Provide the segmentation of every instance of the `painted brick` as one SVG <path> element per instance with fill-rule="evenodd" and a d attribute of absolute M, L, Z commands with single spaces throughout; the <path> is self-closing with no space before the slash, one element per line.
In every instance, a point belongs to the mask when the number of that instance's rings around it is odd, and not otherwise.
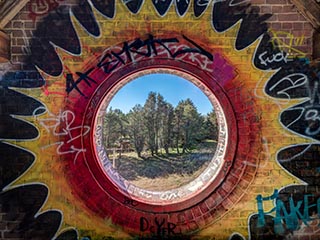
<path fill-rule="evenodd" d="M 198 217 L 202 216 L 202 214 L 199 206 L 195 206 L 197 207 L 193 207 L 192 210 L 192 211 L 194 218 L 198 218 Z"/>
<path fill-rule="evenodd" d="M 205 202 L 209 209 L 211 209 L 215 207 L 216 207 L 218 202 L 217 203 L 218 198 L 217 200 L 215 195 L 213 198 L 212 196 L 208 198 Z"/>
<path fill-rule="evenodd" d="M 186 222 L 186 218 L 185 213 L 178 213 L 177 218 L 178 219 L 177 223 L 185 223 Z"/>
<path fill-rule="evenodd" d="M 260 13 L 264 13 L 275 12 L 274 16 L 268 20 L 269 25 L 272 29 L 282 31 L 287 31 L 296 36 L 306 35 L 303 46 L 299 46 L 300 50 L 305 52 L 310 56 L 312 51 L 311 44 L 311 37 L 313 30 L 310 24 L 308 24 L 303 16 L 299 16 L 294 6 L 287 0 L 251 0 L 252 5 L 261 5 Z M 244 166 L 240 165 L 236 165 L 237 169 L 230 172 L 234 180 L 237 177 L 241 178 L 239 183 L 234 191 L 236 191 L 237 195 L 233 194 L 229 195 L 227 199 L 223 199 L 232 188 L 231 183 L 225 189 L 225 191 L 217 193 L 214 197 L 210 197 L 198 207 L 193 208 L 192 211 L 188 211 L 186 215 L 183 213 L 176 215 L 179 222 L 184 223 L 190 221 L 189 226 L 191 230 L 197 230 L 199 226 L 198 218 L 194 221 L 195 217 L 203 215 L 203 219 L 208 225 L 213 219 L 218 217 L 218 212 L 215 208 L 219 202 L 223 208 L 227 209 L 237 200 L 238 196 L 243 195 L 248 186 L 248 182 L 253 179 L 254 167 L 245 169 L 246 174 L 242 177 L 241 176 Z M 13 70 L 18 70 L 22 68 L 21 63 L 24 59 L 22 48 L 27 43 L 22 39 L 23 35 L 22 30 L 17 28 L 23 28 L 27 36 L 31 38 L 32 32 L 36 27 L 36 23 L 30 21 L 27 9 L 25 8 L 22 13 L 18 14 L 14 21 L 11 22 L 7 25 L 5 30 L 11 34 L 12 38 L 12 60 L 15 64 L 9 67 Z M 279 170 L 269 171 L 259 172 L 256 177 L 263 176 L 272 176 L 276 178 L 280 176 Z M 248 216 L 252 212 L 244 210 L 239 214 L 243 221 L 239 221 L 239 225 L 242 224 L 246 227 L 246 220 Z M 267 192 L 272 192 L 273 188 L 267 185 L 260 191 Z M 17 237 L 6 232 L 2 232 L 3 236 L 5 235 L 6 239 Z M 9 65 L 0 65 L 0 69 L 7 70 Z M 141 27 L 144 23 L 137 21 L 133 24 Z M 115 28 L 114 33 L 115 39 L 120 33 Z M 256 186 L 251 188 L 256 189 L 255 194 L 262 186 Z M 244 128 L 241 133 L 245 136 L 247 129 Z M 234 39 L 228 40 L 220 38 L 219 41 L 233 41 Z M 181 17 L 179 24 L 186 24 Z M 163 25 L 164 28 L 171 21 L 167 21 Z M 138 227 L 139 223 L 135 222 L 133 227 Z M 242 159 L 249 161 L 245 154 Z M 228 52 L 232 53 L 233 49 L 229 47 Z M 243 109 L 249 109 L 249 106 L 244 105 Z M 244 144 L 248 149 L 250 144 L 246 143 Z M 274 131 L 274 127 L 266 130 Z M 238 89 L 234 95 L 239 95 Z M 207 33 L 200 33 L 210 35 L 210 31 Z M 246 52 L 246 54 L 252 54 L 252 52 Z M 244 99 L 239 99 L 240 103 Z M 233 179 L 231 182 L 236 183 Z M 278 123 L 278 119 L 274 120 Z M 282 133 L 278 133 L 280 137 Z M 262 119 L 267 120 L 267 117 Z M 255 110 L 251 108 L 250 111 Z M 215 216 L 212 218 L 211 214 Z M 244 58 L 247 56 L 241 56 Z M 209 209 L 211 209 L 209 214 Z M 202 218 L 201 223 L 202 226 Z M 0 225 L 1 230 L 1 222 Z"/>
<path fill-rule="evenodd" d="M 207 213 L 203 215 L 203 220 L 204 220 L 206 225 L 210 224 L 212 220 L 212 216 L 209 211 L 208 213 L 207 211 Z"/>
<path fill-rule="evenodd" d="M 188 222 L 193 220 L 194 218 L 193 214 L 191 210 L 189 210 L 185 211 L 186 220 L 188 221 Z"/>
<path fill-rule="evenodd" d="M 198 223 L 195 221 L 191 221 L 193 222 L 188 222 L 188 224 L 189 230 L 194 231 L 198 229 Z"/>
<path fill-rule="evenodd" d="M 202 202 L 202 204 L 201 202 L 199 206 L 201 211 L 203 214 L 204 214 L 208 212 L 209 211 L 209 207 L 207 206 L 206 202 Z"/>

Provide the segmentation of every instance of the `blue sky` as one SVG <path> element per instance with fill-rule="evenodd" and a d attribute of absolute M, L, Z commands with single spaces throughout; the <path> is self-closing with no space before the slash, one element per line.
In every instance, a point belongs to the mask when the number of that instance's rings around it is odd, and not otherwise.
<path fill-rule="evenodd" d="M 124 113 L 128 113 L 136 104 L 140 104 L 143 106 L 147 98 L 150 91 L 156 92 L 161 94 L 167 102 L 171 103 L 174 107 L 177 106 L 178 102 L 185 99 L 190 98 L 193 102 L 197 108 L 198 112 L 202 114 L 206 114 L 212 111 L 213 107 L 207 96 L 196 86 L 191 82 L 180 77 L 172 74 L 160 73 L 161 74 L 150 74 L 144 75 L 128 83 L 119 90 L 112 99 L 108 107 L 109 108 L 122 110 Z"/>

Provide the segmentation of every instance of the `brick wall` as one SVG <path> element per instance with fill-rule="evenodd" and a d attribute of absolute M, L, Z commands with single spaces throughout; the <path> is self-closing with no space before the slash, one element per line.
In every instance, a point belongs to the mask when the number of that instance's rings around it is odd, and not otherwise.
<path fill-rule="evenodd" d="M 269 34 L 273 37 L 274 43 L 279 45 L 280 49 L 288 53 L 291 58 L 297 57 L 302 58 L 311 58 L 313 54 L 312 50 L 313 46 L 312 36 L 314 31 L 311 25 L 302 15 L 298 13 L 296 7 L 288 0 L 252 0 L 251 2 L 253 6 L 259 7 L 259 12 L 262 14 L 272 13 L 273 14 L 271 18 L 267 20 L 269 27 Z M 30 11 L 29 4 L 3 29 L 11 36 L 11 62 L 9 63 L 0 64 L 0 77 L 8 71 L 14 72 L 18 72 L 26 67 L 24 63 L 30 50 L 29 47 L 33 34 L 42 18 L 42 16 L 35 17 Z M 246 166 L 246 171 L 242 172 L 244 176 L 238 186 L 238 190 L 233 193 L 237 197 L 233 196 L 228 199 L 221 200 L 223 208 L 215 210 L 213 206 L 210 213 L 216 219 L 216 213 L 225 212 L 229 210 L 229 206 L 236 202 L 244 193 L 247 187 L 255 177 L 261 177 L 266 178 L 270 175 L 272 175 L 277 179 L 284 178 L 284 171 L 274 167 L 274 165 L 270 166 L 268 160 L 266 160 L 265 169 L 256 175 L 254 162 L 250 165 Z M 246 226 L 241 226 L 242 230 L 247 228 L 246 221 L 255 208 L 254 204 L 255 196 L 261 193 L 273 193 L 274 178 L 269 178 L 269 182 L 262 182 L 258 179 L 251 187 L 251 194 L 244 197 L 241 201 L 247 201 L 251 203 L 244 206 L 236 212 L 237 215 L 230 217 L 237 220 L 232 222 L 233 226 L 215 226 L 208 231 L 214 232 L 217 228 L 218 231 L 227 227 L 231 229 L 236 229 L 239 221 Z M 263 112 L 265 118 L 263 124 L 268 121 L 277 123 L 272 125 L 273 129 L 268 125 L 271 131 L 280 127 L 277 125 L 278 121 L 276 113 L 279 110 L 276 104 L 272 105 L 270 115 L 268 112 L 268 106 L 266 102 L 261 105 L 264 106 Z M 260 150 L 262 151 L 260 158 L 266 159 L 270 157 L 267 149 L 272 148 L 272 142 L 266 142 L 262 144 L 264 149 L 253 149 L 257 152 L 249 153 L 253 155 Z M 4 239 L 9 235 L 15 238 L 14 234 L 10 235 L 6 225 L 0 223 L 0 239 Z M 234 90 L 234 95 L 229 99 L 240 102 L 242 91 L 245 87 L 241 86 Z M 194 213 L 190 212 L 191 219 L 199 213 L 204 212 L 200 207 L 194 207 Z M 244 102 L 243 106 L 248 106 L 254 102 L 253 97 L 244 98 Z M 212 196 L 210 197 L 213 199 L 208 199 L 202 206 L 210 205 L 218 199 Z M 79 222 L 84 219 L 78 220 L 75 216 L 76 209 L 73 209 L 74 212 L 68 212 L 67 218 L 72 214 L 75 222 Z M 226 188 L 232 188 L 237 179 L 235 176 L 234 180 L 224 186 Z M 61 101 L 56 95 L 56 98 L 49 96 L 47 101 L 50 102 Z M 258 83 L 255 82 L 251 83 L 246 83 L 252 87 L 246 94 L 254 88 Z M 253 132 L 260 130 L 255 128 L 255 125 L 251 125 L 249 130 Z M 249 57 L 242 53 L 239 58 L 247 60 Z M 203 225 L 207 224 L 206 220 L 211 221 L 212 219 L 210 214 L 204 221 Z M 55 170 L 53 166 L 49 171 L 57 171 L 56 175 L 58 178 L 59 170 Z M 246 146 L 245 149 L 249 149 L 252 144 L 248 141 Z M 244 63 L 237 58 L 239 68 Z M 253 121 L 258 121 L 259 116 L 252 116 Z M 37 92 L 39 97 L 45 95 L 46 93 Z M 130 36 L 130 31 L 122 33 L 126 36 Z M 54 199 L 57 203 L 59 203 L 66 200 Z M 188 24 L 183 22 L 183 16 L 180 19 L 180 24 Z M 251 112 L 249 107 L 247 108 L 244 107 L 244 111 Z M 57 85 L 57 90 L 59 87 L 64 90 L 65 87 L 62 82 L 63 87 Z M 247 72 L 246 76 L 254 75 L 254 73 Z M 240 133 L 245 135 L 249 132 L 247 130 Z M 243 119 L 249 114 L 243 113 Z M 37 173 L 33 173 L 33 177 L 37 178 Z M 85 236 L 88 232 L 83 232 L 81 236 Z M 281 137 L 282 132 L 280 132 L 276 137 Z M 209 235 L 212 233 L 204 232 L 204 235 Z M 257 91 L 261 91 L 262 87 L 258 88 L 257 86 Z M 45 129 L 40 133 L 45 135 Z M 193 221 L 188 227 L 192 228 Z M 227 64 L 221 63 L 225 68 Z M 241 184 L 246 186 L 241 189 Z M 132 16 L 128 14 L 128 20 Z M 56 205 L 51 203 L 54 209 Z M 4 215 L 0 213 L 0 219 Z M 99 226 L 102 230 L 105 226 Z M 162 218 L 167 219 L 169 215 Z M 242 165 L 239 162 L 239 169 Z M 59 192 L 63 191 L 62 189 L 58 189 Z M 17 238 L 19 237 L 24 238 L 17 234 Z M 88 189 L 89 193 L 93 189 Z M 68 203 L 69 207 L 73 203 Z M 168 220 L 168 225 L 172 224 Z M 234 37 L 227 36 L 230 38 L 234 39 Z M 96 234 L 92 229 L 93 235 Z M 5 231 L 8 235 L 4 236 Z M 229 58 L 233 57 L 231 53 Z M 16 75 L 17 79 L 19 77 L 17 73 Z M 85 219 L 89 222 L 91 219 Z M 210 8 L 206 10 L 210 12 Z M 238 56 L 234 56 L 235 60 Z M 6 114 L 10 114 L 9 110 Z M 33 114 L 31 118 L 35 118 Z M 239 178 L 239 174 L 235 174 Z M 54 181 L 57 179 L 52 179 L 50 180 Z M 158 21 L 161 21 L 160 16 Z M 276 153 L 273 153 L 273 158 Z M 39 203 L 39 208 L 42 206 Z M 233 90 L 229 88 L 230 92 Z M 258 140 L 254 142 L 257 144 Z M 255 156 L 252 158 L 259 158 Z M 243 85 L 245 80 L 242 81 Z M 142 26 L 145 23 L 141 23 Z M 90 234 L 90 228 L 88 231 Z M 261 138 L 258 139 L 262 141 Z M 255 170 L 250 170 L 250 168 Z M 4 102 L 6 103 L 11 101 Z"/>
<path fill-rule="evenodd" d="M 294 4 L 292 4 L 290 0 L 255 0 L 251 2 L 260 7 L 260 13 L 271 13 L 274 15 L 267 21 L 270 27 L 269 30 L 274 38 L 279 37 L 279 41 L 283 42 L 278 44 L 284 46 L 282 47 L 292 54 L 292 56 L 300 56 L 304 54 L 306 57 L 311 58 L 312 56 L 312 51 L 313 47 L 312 38 L 314 30 L 312 26 L 305 18 L 302 14 L 300 14 Z"/>
<path fill-rule="evenodd" d="M 305 17 L 298 13 L 297 8 L 292 4 L 290 0 L 252 0 L 251 2 L 253 6 L 259 6 L 261 14 L 272 13 L 273 15 L 267 22 L 270 27 L 271 35 L 283 42 L 279 43 L 294 56 L 300 56 L 304 54 L 306 57 L 311 58 L 312 54 L 313 43 L 312 38 L 314 30 L 309 22 L 305 18 Z M 4 29 L 6 33 L 10 35 L 11 39 L 11 64 L 0 64 L 0 74 L 9 68 L 15 70 L 23 68 L 23 61 L 28 50 L 28 46 L 32 37 L 33 32 L 36 28 L 38 21 L 41 21 L 42 16 L 37 17 L 35 22 L 32 18 L 32 14 L 29 8 L 29 2 L 18 14 Z"/>

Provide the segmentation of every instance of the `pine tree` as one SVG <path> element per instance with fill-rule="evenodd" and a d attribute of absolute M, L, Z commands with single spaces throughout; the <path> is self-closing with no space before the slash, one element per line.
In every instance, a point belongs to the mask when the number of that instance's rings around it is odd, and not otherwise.
<path fill-rule="evenodd" d="M 203 124 L 203 119 L 197 110 L 193 102 L 189 98 L 179 102 L 176 108 L 176 114 L 175 123 L 179 125 L 176 129 L 176 137 L 176 141 L 181 143 L 182 148 L 182 152 L 184 153 L 189 150 L 190 150 L 195 146 L 197 142 L 202 141 L 203 137 L 200 130 Z"/>
<path fill-rule="evenodd" d="M 111 148 L 115 147 L 120 144 L 119 143 L 120 140 L 127 135 L 126 128 L 127 130 L 126 124 L 127 126 L 127 120 L 125 115 L 121 110 L 117 109 L 113 110 L 111 107 L 107 112 L 105 116 L 103 126 L 104 124 L 104 143 L 107 148 Z"/>
<path fill-rule="evenodd" d="M 156 140 L 157 135 L 156 130 L 157 132 L 156 125 L 156 114 L 157 100 L 156 93 L 154 92 L 150 92 L 146 101 L 143 108 L 143 113 L 145 125 L 147 132 L 147 138 L 146 140 L 148 149 L 149 149 L 152 156 L 156 153 L 157 145 L 157 138 Z"/>
<path fill-rule="evenodd" d="M 129 129 L 129 135 L 132 142 L 134 146 L 134 148 L 139 158 L 140 156 L 141 158 L 141 154 L 144 148 L 145 144 L 146 129 L 144 121 L 144 110 L 142 106 L 138 104 L 133 107 L 133 108 L 127 115 L 129 123 L 128 127 Z"/>

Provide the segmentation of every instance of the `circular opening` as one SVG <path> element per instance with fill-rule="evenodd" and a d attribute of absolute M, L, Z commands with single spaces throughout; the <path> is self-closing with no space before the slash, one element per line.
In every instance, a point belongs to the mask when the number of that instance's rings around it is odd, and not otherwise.
<path fill-rule="evenodd" d="M 227 140 L 227 129 L 225 117 L 219 102 L 213 93 L 196 78 L 188 74 L 166 69 L 157 69 L 140 72 L 132 75 L 123 80 L 114 87 L 101 102 L 96 119 L 97 125 L 101 127 L 102 134 L 94 139 L 102 149 L 97 149 L 100 167 L 108 178 L 127 195 L 131 198 L 151 203 L 169 203 L 181 201 L 189 198 L 209 185 L 215 178 L 224 163 L 223 158 L 225 153 Z"/>
<path fill-rule="evenodd" d="M 208 165 L 214 155 L 218 139 L 218 126 L 215 112 L 211 103 L 208 98 L 200 89 L 190 82 L 178 76 L 164 73 L 158 74 L 148 74 L 139 77 L 122 87 L 113 97 L 107 108 L 103 123 L 104 145 L 107 149 L 108 157 L 113 166 L 123 178 L 138 187 L 153 191 L 165 191 L 180 187 L 192 181 L 199 176 Z"/>

